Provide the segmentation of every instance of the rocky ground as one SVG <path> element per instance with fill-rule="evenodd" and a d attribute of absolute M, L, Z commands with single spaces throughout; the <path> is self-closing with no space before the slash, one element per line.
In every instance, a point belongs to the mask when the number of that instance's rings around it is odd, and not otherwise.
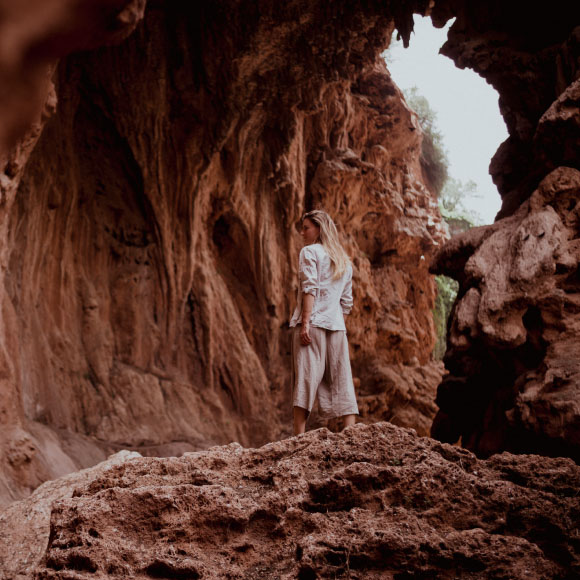
<path fill-rule="evenodd" d="M 246 449 L 235 443 L 176 458 L 146 458 L 123 452 L 96 467 L 41 486 L 32 496 L 11 506 L 0 515 L 0 576 L 4 579 L 190 578 L 301 579 L 327 578 L 518 579 L 572 579 L 580 576 L 580 468 L 569 459 L 503 453 L 482 461 L 466 450 L 417 436 L 414 432 L 384 422 L 369 426 L 360 424 L 337 435 L 323 429 L 254 449 Z"/>

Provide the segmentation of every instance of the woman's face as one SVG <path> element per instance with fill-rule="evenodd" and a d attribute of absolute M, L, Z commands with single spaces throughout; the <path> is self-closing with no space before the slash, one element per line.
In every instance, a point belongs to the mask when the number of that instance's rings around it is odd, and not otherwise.
<path fill-rule="evenodd" d="M 301 234 L 303 238 L 305 245 L 308 245 L 316 242 L 319 236 L 320 230 L 319 226 L 318 226 L 308 218 L 305 218 L 302 223 Z"/>

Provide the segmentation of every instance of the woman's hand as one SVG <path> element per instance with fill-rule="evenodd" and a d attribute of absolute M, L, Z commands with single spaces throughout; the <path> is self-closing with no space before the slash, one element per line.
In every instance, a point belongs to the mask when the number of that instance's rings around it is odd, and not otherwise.
<path fill-rule="evenodd" d="M 310 323 L 308 322 L 304 323 L 304 321 L 301 326 L 300 335 L 300 337 L 302 345 L 308 345 L 311 343 L 310 330 Z"/>
<path fill-rule="evenodd" d="M 309 293 L 302 293 L 302 317 L 301 324 L 300 337 L 302 345 L 308 345 L 311 343 L 310 330 L 310 320 L 314 302 L 314 295 Z"/>

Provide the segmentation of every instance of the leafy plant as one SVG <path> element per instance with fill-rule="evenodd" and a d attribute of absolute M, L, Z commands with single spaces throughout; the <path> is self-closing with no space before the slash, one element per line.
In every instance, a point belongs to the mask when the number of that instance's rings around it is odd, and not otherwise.
<path fill-rule="evenodd" d="M 447 325 L 450 313 L 454 303 L 458 290 L 458 282 L 444 275 L 440 275 L 435 278 L 437 286 L 437 295 L 433 312 L 433 316 L 437 334 L 437 339 L 433 354 L 434 358 L 438 360 L 442 359 L 445 353 L 446 347 Z"/>
<path fill-rule="evenodd" d="M 424 136 L 422 145 L 421 164 L 438 197 L 440 211 L 449 228 L 452 236 L 482 223 L 481 216 L 466 207 L 467 200 L 479 197 L 476 183 L 471 180 L 464 182 L 450 176 L 448 172 L 449 162 L 442 135 L 437 126 L 437 115 L 425 97 L 419 94 L 417 86 L 403 92 L 408 104 L 417 113 Z M 437 296 L 433 312 L 434 321 L 437 332 L 437 341 L 432 355 L 439 360 L 443 358 L 446 348 L 447 324 L 458 290 L 458 283 L 450 278 L 442 275 L 436 276 Z"/>
<path fill-rule="evenodd" d="M 466 203 L 467 200 L 480 198 L 481 196 L 477 190 L 477 184 L 471 180 L 464 182 L 449 176 L 444 185 L 439 195 L 439 208 L 442 216 L 448 224 L 452 220 L 463 220 L 467 225 L 466 229 L 482 224 L 482 217 L 476 212 L 467 208 Z"/>
<path fill-rule="evenodd" d="M 417 113 L 421 127 L 423 131 L 423 137 L 420 163 L 438 196 L 448 178 L 448 170 L 449 162 L 443 141 L 443 137 L 436 124 L 437 114 L 431 107 L 426 98 L 418 93 L 417 87 L 412 87 L 411 89 L 404 91 L 405 97 L 410 107 Z"/>

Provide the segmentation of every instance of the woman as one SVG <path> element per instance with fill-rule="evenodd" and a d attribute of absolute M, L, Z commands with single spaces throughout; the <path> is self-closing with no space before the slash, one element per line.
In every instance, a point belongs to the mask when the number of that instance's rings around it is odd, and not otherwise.
<path fill-rule="evenodd" d="M 293 375 L 293 414 L 295 435 L 305 432 L 306 420 L 318 395 L 320 415 L 326 419 L 343 416 L 344 427 L 354 425 L 358 411 L 351 371 L 344 315 L 349 313 L 352 307 L 352 266 L 345 251 L 340 244 L 335 223 L 325 211 L 314 210 L 303 215 L 301 232 L 305 245 L 300 252 L 299 265 L 300 286 L 297 306 L 289 325 L 292 329 Z"/>

